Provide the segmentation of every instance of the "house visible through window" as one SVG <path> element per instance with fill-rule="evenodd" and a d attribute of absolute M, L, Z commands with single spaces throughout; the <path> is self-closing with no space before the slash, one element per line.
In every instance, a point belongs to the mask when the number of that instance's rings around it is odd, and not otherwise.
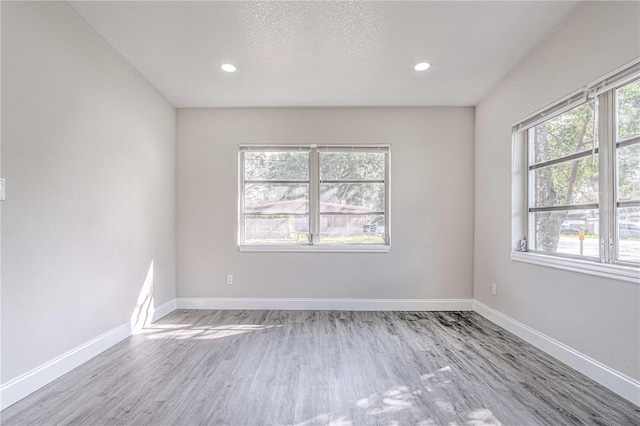
<path fill-rule="evenodd" d="M 240 190 L 239 245 L 241 250 L 316 251 L 388 251 L 390 239 L 389 234 L 389 146 L 284 146 L 242 145 L 240 149 Z"/>
<path fill-rule="evenodd" d="M 514 233 L 527 239 L 529 253 L 588 261 L 601 264 L 635 268 L 640 264 L 640 61 L 614 73 L 525 119 L 514 127 L 514 172 L 515 196 L 522 198 L 525 208 L 523 218 L 515 217 Z M 633 279 L 634 270 L 623 272 Z M 519 203 L 516 198 L 513 209 L 519 210 Z M 526 167 L 517 166 L 521 158 Z M 517 250 L 522 251 L 523 245 L 516 244 Z M 544 263 L 545 259 L 538 259 L 533 263 Z M 516 260 L 527 260 L 516 255 Z M 600 273 L 604 270 L 590 268 Z"/>

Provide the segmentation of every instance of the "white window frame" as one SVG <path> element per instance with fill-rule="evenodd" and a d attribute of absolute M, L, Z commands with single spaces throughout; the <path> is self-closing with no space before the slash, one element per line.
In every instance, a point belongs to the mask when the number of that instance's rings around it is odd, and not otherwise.
<path fill-rule="evenodd" d="M 239 169 L 238 188 L 238 247 L 240 251 L 247 252 L 329 252 L 386 253 L 390 251 L 391 221 L 390 217 L 391 207 L 391 192 L 390 180 L 391 148 L 389 144 L 355 145 L 278 145 L 256 144 L 246 145 L 239 145 L 238 154 Z M 244 191 L 245 186 L 244 153 L 251 151 L 269 151 L 276 152 L 297 150 L 309 152 L 309 229 L 312 241 L 305 243 L 248 244 L 243 241 L 244 235 L 245 198 Z M 385 244 L 360 243 L 336 244 L 320 243 L 319 235 L 320 229 L 320 186 L 322 182 L 320 178 L 320 152 L 380 152 L 385 154 L 385 174 L 384 178 L 385 194 L 384 206 Z"/>
<path fill-rule="evenodd" d="M 616 208 L 622 205 L 636 207 L 635 203 L 621 203 L 617 201 L 616 129 L 615 89 L 640 78 L 640 58 L 620 68 L 521 120 L 513 126 L 512 153 L 512 244 L 511 259 L 518 261 L 609 278 L 640 284 L 640 264 L 622 261 L 616 259 L 618 225 L 616 221 Z M 598 152 L 599 162 L 599 194 L 598 203 L 599 217 L 600 255 L 598 259 L 559 253 L 553 253 L 530 250 L 520 251 L 520 242 L 525 236 L 528 242 L 535 231 L 530 222 L 531 215 L 539 209 L 531 205 L 533 198 L 529 169 L 529 146 L 528 139 L 529 129 L 596 98 L 598 102 L 598 146 L 593 149 Z"/>

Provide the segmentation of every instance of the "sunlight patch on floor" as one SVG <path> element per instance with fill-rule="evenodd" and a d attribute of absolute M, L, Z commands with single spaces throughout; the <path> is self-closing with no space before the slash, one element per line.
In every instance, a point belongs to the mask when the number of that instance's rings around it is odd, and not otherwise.
<path fill-rule="evenodd" d="M 283 327 L 280 325 L 235 325 L 211 326 L 197 326 L 167 327 L 160 325 L 154 325 L 141 331 L 140 334 L 144 334 L 147 339 L 183 339 L 204 340 L 215 339 L 268 330 Z"/>
<path fill-rule="evenodd" d="M 503 425 L 494 415 L 490 410 L 486 409 L 476 409 L 467 415 L 467 420 L 464 425 L 475 426 Z"/>
<path fill-rule="evenodd" d="M 371 423 L 389 425 L 401 425 L 393 417 L 403 417 L 402 412 L 407 413 L 408 417 L 416 418 L 417 410 L 435 411 L 432 416 L 426 416 L 414 424 L 424 426 L 434 425 L 467 426 L 490 426 L 502 424 L 488 408 L 471 408 L 467 406 L 462 411 L 460 406 L 461 402 L 447 398 L 447 392 L 442 392 L 443 387 L 446 388 L 455 384 L 454 370 L 449 366 L 445 366 L 434 371 L 418 376 L 421 383 L 413 386 L 402 385 L 394 386 L 381 393 L 374 393 L 353 402 L 353 407 L 347 415 L 343 412 L 323 413 L 296 424 L 301 425 L 319 424 L 338 425 L 355 425 L 362 421 L 357 412 L 364 416 L 366 424 Z M 445 418 L 452 418 L 447 422 L 443 422 L 443 413 Z"/>

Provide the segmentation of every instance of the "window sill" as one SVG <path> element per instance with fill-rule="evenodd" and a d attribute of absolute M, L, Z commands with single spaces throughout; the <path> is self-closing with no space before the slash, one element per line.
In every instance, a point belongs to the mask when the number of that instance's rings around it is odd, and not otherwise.
<path fill-rule="evenodd" d="M 358 245 L 354 244 L 352 245 L 239 245 L 238 247 L 240 252 L 331 252 L 342 253 L 346 252 L 363 253 L 388 253 L 390 250 L 390 246 L 386 245 Z"/>
<path fill-rule="evenodd" d="M 514 250 L 511 254 L 511 260 L 544 266 L 586 274 L 629 282 L 640 285 L 640 269 L 633 267 L 620 265 L 599 263 L 577 259 L 572 259 L 534 253 L 526 252 L 515 252 Z"/>

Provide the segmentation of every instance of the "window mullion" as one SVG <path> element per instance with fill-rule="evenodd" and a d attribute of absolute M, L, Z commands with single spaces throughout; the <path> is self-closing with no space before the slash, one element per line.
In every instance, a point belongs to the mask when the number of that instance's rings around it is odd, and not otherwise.
<path fill-rule="evenodd" d="M 384 212 L 385 240 L 387 245 L 390 245 L 390 231 L 391 227 L 390 212 L 390 169 L 391 165 L 390 152 L 385 152 L 385 164 L 384 185 L 385 197 Z"/>
<path fill-rule="evenodd" d="M 524 151 L 524 160 L 526 165 L 524 173 L 526 173 L 525 203 L 524 210 L 526 217 L 526 234 L 528 238 L 528 245 L 529 249 L 533 250 L 537 249 L 536 226 L 535 213 L 529 211 L 529 206 L 535 206 L 535 198 L 536 176 L 535 172 L 529 170 L 529 164 L 533 163 L 532 159 L 535 158 L 534 144 L 532 143 L 531 139 L 535 140 L 535 136 L 531 136 L 535 131 L 535 127 L 526 131 L 525 132 L 525 140 L 526 148 Z"/>
<path fill-rule="evenodd" d="M 599 95 L 598 109 L 599 161 L 599 167 L 600 237 L 600 245 L 601 251 L 600 256 L 601 262 L 608 263 L 613 263 L 615 256 L 615 247 L 613 246 L 615 225 L 615 175 L 614 171 L 615 155 L 615 140 L 614 133 L 615 129 L 613 124 L 614 116 L 614 98 L 610 90 Z"/>
<path fill-rule="evenodd" d="M 309 154 L 309 203 L 310 239 L 312 245 L 318 244 L 319 226 L 319 212 L 320 208 L 319 195 L 319 157 L 317 148 L 312 148 Z"/>
<path fill-rule="evenodd" d="M 240 150 L 239 155 L 239 175 L 240 175 L 238 180 L 239 184 L 238 192 L 239 192 L 238 208 L 240 213 L 238 216 L 239 223 L 238 224 L 239 240 L 241 244 L 245 244 L 245 184 L 244 180 L 245 176 L 245 154 L 243 150 Z"/>

